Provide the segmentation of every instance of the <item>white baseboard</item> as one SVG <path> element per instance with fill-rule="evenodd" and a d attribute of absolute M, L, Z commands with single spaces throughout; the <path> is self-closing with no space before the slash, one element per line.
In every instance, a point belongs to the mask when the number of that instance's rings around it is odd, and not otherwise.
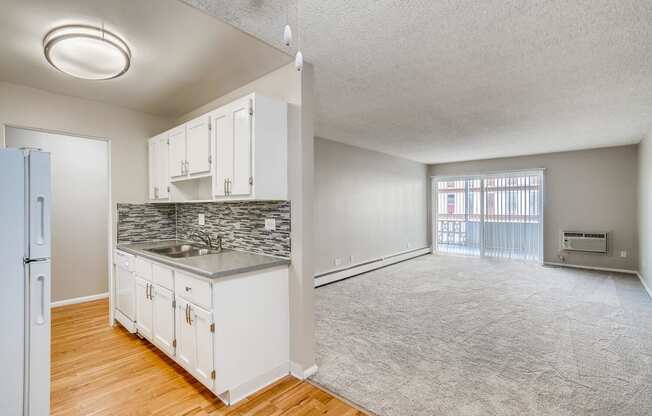
<path fill-rule="evenodd" d="M 643 277 L 640 272 L 635 273 L 638 277 L 641 283 L 647 292 L 650 297 L 652 298 L 652 290 L 650 290 L 650 288 Z"/>
<path fill-rule="evenodd" d="M 634 270 L 626 269 L 609 268 L 588 266 L 578 265 L 566 263 L 544 262 L 543 264 L 547 266 L 564 267 L 591 270 L 609 272 L 629 274 L 636 275 L 638 272 Z"/>
<path fill-rule="evenodd" d="M 106 292 L 99 294 L 81 297 L 68 299 L 57 301 L 51 303 L 51 308 L 55 308 L 57 307 L 88 302 L 106 298 L 108 298 L 110 293 Z"/>
<path fill-rule="evenodd" d="M 218 395 L 218 398 L 228 405 L 231 406 L 241 401 L 251 395 L 288 375 L 288 363 L 285 363 L 253 379 L 223 393 Z"/>
<path fill-rule="evenodd" d="M 325 273 L 315 276 L 314 283 L 315 287 L 323 286 L 323 285 L 341 280 L 363 273 L 390 265 L 396 263 L 431 253 L 431 248 L 429 247 L 422 248 L 398 253 L 369 261 L 343 269 Z"/>
<path fill-rule="evenodd" d="M 304 368 L 298 364 L 294 362 L 290 362 L 290 374 L 297 378 L 297 379 L 304 380 L 316 374 L 318 370 L 318 365 L 314 364 L 306 369 L 302 369 Z"/>

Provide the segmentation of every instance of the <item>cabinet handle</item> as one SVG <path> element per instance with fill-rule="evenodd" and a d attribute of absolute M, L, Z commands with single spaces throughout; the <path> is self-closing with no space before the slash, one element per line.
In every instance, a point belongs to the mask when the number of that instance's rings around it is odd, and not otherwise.
<path fill-rule="evenodd" d="M 186 292 L 189 292 L 193 289 L 190 287 L 186 286 L 185 289 Z"/>
<path fill-rule="evenodd" d="M 228 191 L 227 188 L 227 181 L 228 180 L 224 179 L 224 193 L 226 196 Z"/>
<path fill-rule="evenodd" d="M 186 304 L 185 313 L 186 323 L 190 322 L 189 321 L 189 315 L 188 308 L 189 306 L 190 305 Z"/>
<path fill-rule="evenodd" d="M 185 164 L 185 173 L 188 174 L 189 172 L 189 163 L 186 159 Z"/>
<path fill-rule="evenodd" d="M 149 283 L 146 283 L 146 288 L 145 293 L 146 299 L 149 299 Z"/>
<path fill-rule="evenodd" d="M 192 325 L 193 321 L 192 318 L 192 307 L 189 303 L 188 305 L 188 321 L 189 325 Z"/>

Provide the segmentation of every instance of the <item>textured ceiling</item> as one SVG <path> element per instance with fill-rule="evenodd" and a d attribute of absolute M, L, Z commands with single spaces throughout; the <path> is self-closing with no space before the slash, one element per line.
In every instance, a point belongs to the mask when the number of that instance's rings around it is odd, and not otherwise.
<path fill-rule="evenodd" d="M 302 50 L 307 61 L 314 63 L 317 100 L 316 133 L 320 136 L 424 162 L 433 163 L 570 150 L 638 142 L 652 121 L 652 2 L 648 0 L 355 0 L 301 0 L 299 11 Z M 288 12 L 296 32 L 296 0 L 182 0 L 282 49 L 282 31 Z"/>
<path fill-rule="evenodd" d="M 0 80 L 26 85 L 62 94 L 101 101 L 156 115 L 175 118 L 206 103 L 291 61 L 291 57 L 230 25 L 175 0 L 56 0 L 0 0 Z M 121 78 L 105 81 L 88 81 L 75 79 L 59 72 L 47 64 L 43 55 L 42 42 L 44 34 L 52 28 L 61 24 L 80 23 L 99 25 L 104 22 L 106 28 L 124 37 L 130 45 L 133 57 L 131 69 Z"/>

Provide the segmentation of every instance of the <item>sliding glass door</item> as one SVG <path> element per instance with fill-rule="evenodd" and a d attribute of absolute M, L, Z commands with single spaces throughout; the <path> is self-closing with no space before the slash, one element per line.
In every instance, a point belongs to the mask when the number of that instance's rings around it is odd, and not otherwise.
<path fill-rule="evenodd" d="M 542 231 L 543 217 L 542 213 L 543 177 L 542 171 L 532 171 L 463 177 L 438 178 L 434 180 L 435 210 L 433 237 L 436 252 L 469 255 L 506 258 L 540 262 L 542 258 Z"/>

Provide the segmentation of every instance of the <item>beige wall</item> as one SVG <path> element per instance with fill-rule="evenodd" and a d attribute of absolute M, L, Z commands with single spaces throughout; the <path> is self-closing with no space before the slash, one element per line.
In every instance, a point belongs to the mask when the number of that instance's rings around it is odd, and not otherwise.
<path fill-rule="evenodd" d="M 178 118 L 175 125 L 188 121 L 252 92 L 284 100 L 289 103 L 288 120 L 289 131 L 288 148 L 288 174 L 289 196 L 291 203 L 291 256 L 290 279 L 290 352 L 292 369 L 297 375 L 311 368 L 315 363 L 314 347 L 315 343 L 314 332 L 313 269 L 312 222 L 313 203 L 312 196 L 313 180 L 313 106 L 312 65 L 306 64 L 302 72 L 296 71 L 294 64 L 290 63 L 203 106 Z"/>
<path fill-rule="evenodd" d="M 572 253 L 566 255 L 567 264 L 633 270 L 638 269 L 637 198 L 637 176 L 638 154 L 636 145 L 627 146 L 519 157 L 444 164 L 430 166 L 430 175 L 435 176 L 472 174 L 509 170 L 537 168 L 545 168 L 544 229 L 544 261 L 549 262 L 559 262 L 559 234 L 561 230 L 610 231 L 610 248 L 608 255 Z M 620 258 L 620 250 L 628 251 L 628 258 Z"/>
<path fill-rule="evenodd" d="M 68 133 L 82 137 L 109 139 L 111 144 L 111 184 L 113 203 L 120 202 L 144 202 L 147 196 L 147 138 L 171 125 L 168 120 L 97 102 L 54 94 L 41 90 L 4 82 L 0 82 L 0 124 Z M 57 300 L 73 298 L 81 295 L 77 287 L 68 287 L 52 288 Z M 96 280 L 88 287 L 95 287 L 98 293 L 107 292 L 106 275 L 100 276 L 91 275 L 86 278 Z M 0 139 L 0 147 L 4 145 L 3 135 Z M 0 136 L 5 133 L 0 128 Z M 71 228 L 78 225 L 70 223 Z"/>
<path fill-rule="evenodd" d="M 639 202 L 638 211 L 639 233 L 639 270 L 642 277 L 645 281 L 649 290 L 652 290 L 652 130 L 643 140 L 639 146 Z"/>
<path fill-rule="evenodd" d="M 316 138 L 315 143 L 315 270 L 317 274 L 339 269 L 412 249 L 428 247 L 428 176 L 427 165 L 321 138 Z M 341 265 L 335 265 L 335 259 L 340 259 Z"/>

